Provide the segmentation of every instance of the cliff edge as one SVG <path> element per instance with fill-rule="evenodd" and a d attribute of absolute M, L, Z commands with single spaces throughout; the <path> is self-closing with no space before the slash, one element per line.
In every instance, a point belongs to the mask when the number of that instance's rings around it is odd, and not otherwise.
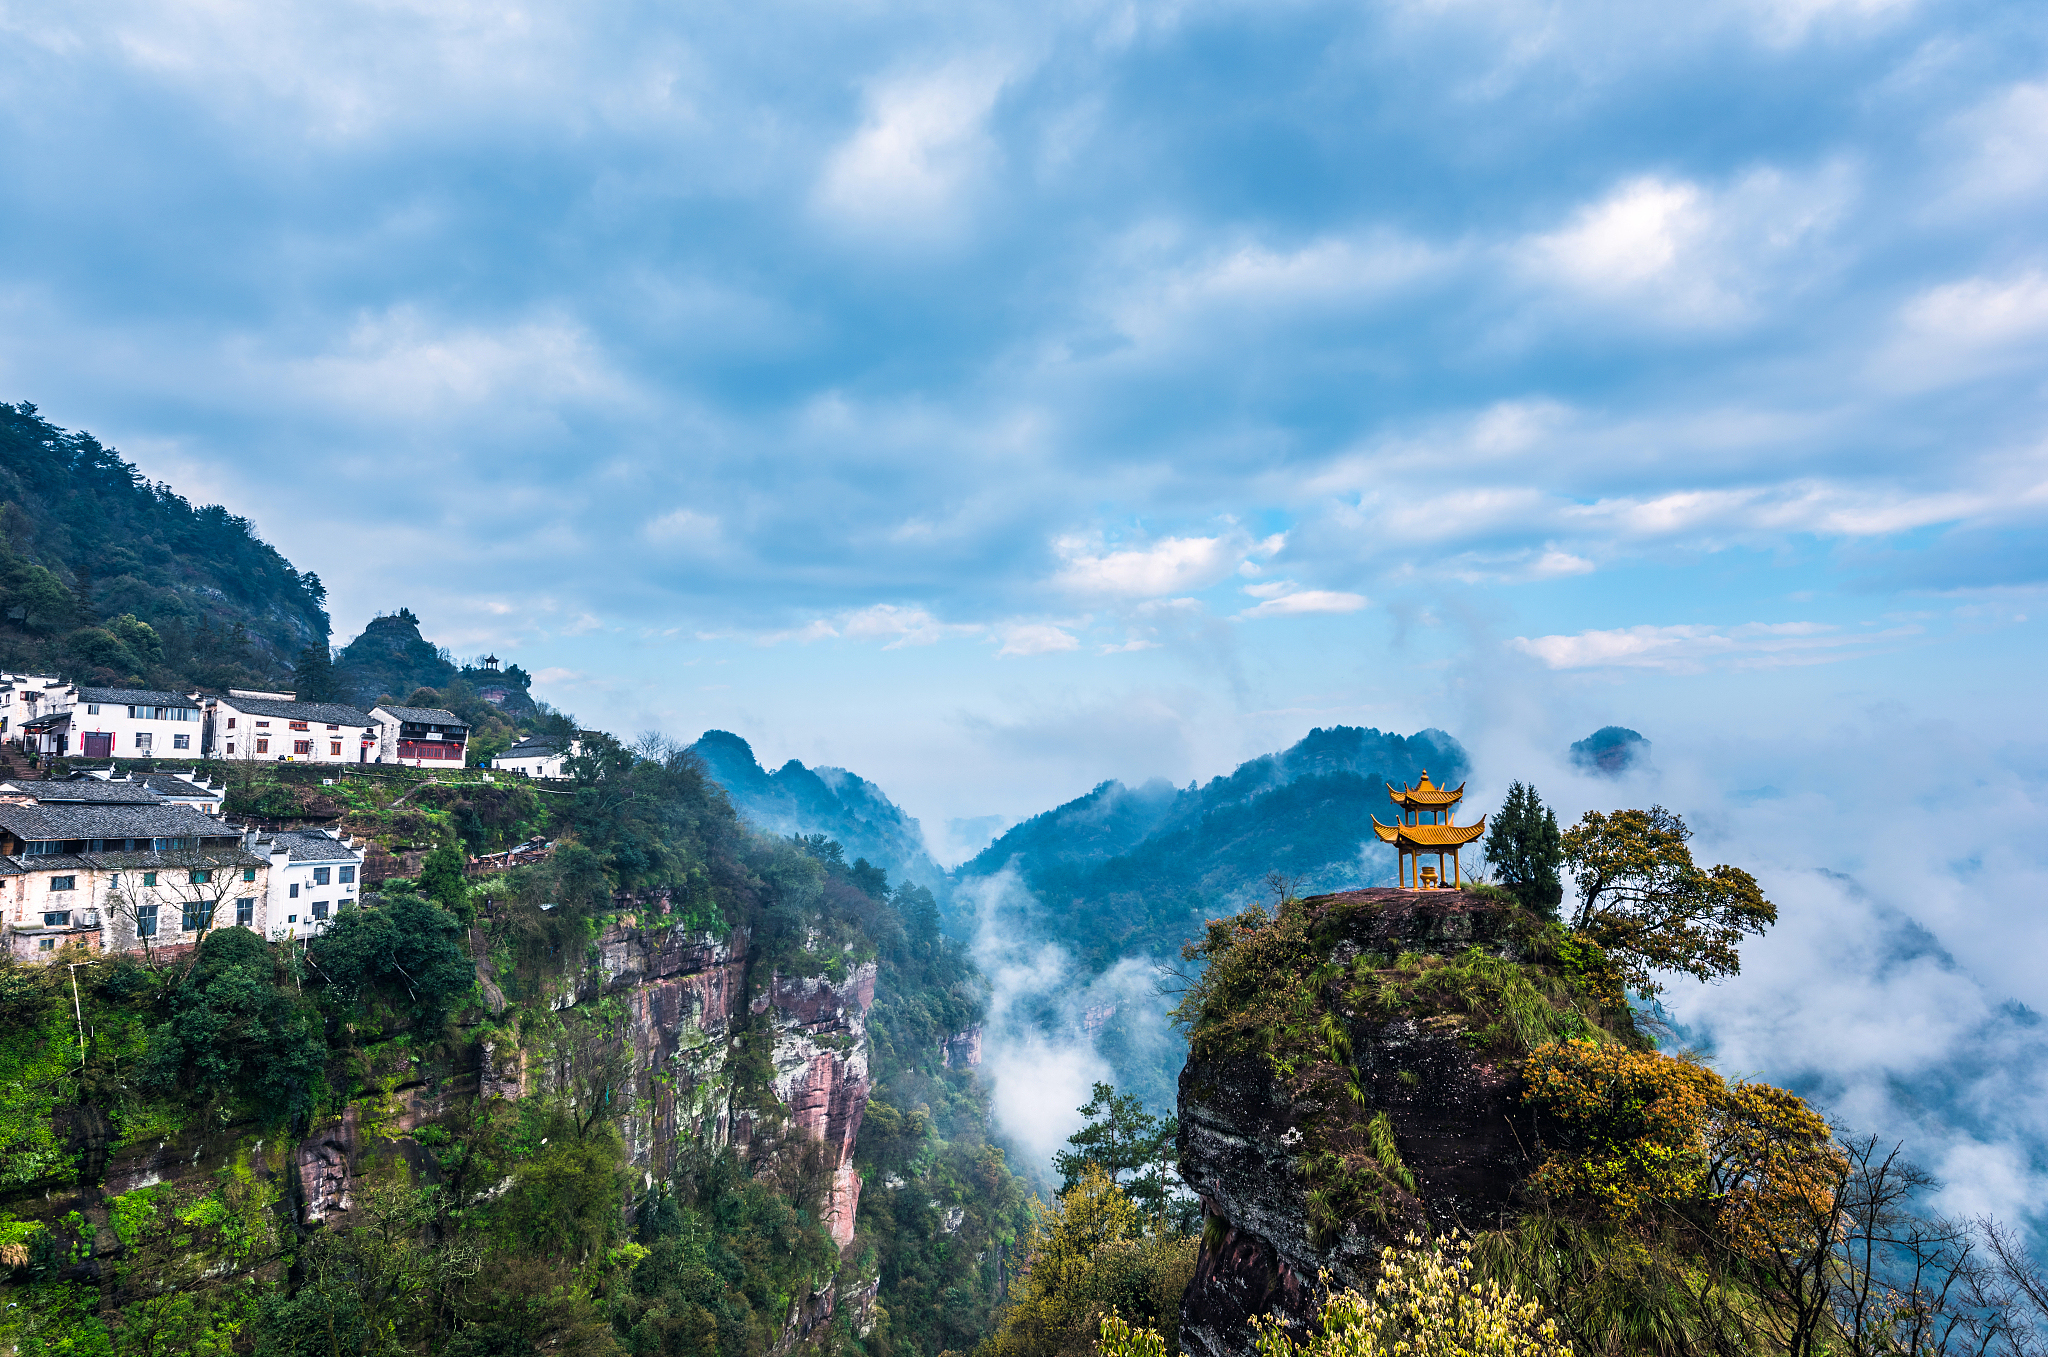
<path fill-rule="evenodd" d="M 1555 951 L 1560 934 L 1500 895 L 1447 890 L 1371 889 L 1286 902 L 1272 918 L 1258 911 L 1211 923 L 1200 952 L 1208 970 L 1182 1010 L 1190 1028 L 1190 1057 L 1179 1084 L 1180 1172 L 1203 1202 L 1204 1228 L 1197 1270 L 1182 1304 L 1181 1351 L 1201 1357 L 1245 1357 L 1253 1351 L 1251 1317 L 1270 1314 L 1300 1326 L 1314 1314 L 1323 1286 L 1368 1286 L 1380 1249 L 1416 1229 L 1484 1230 L 1504 1224 L 1517 1208 L 1519 1186 L 1535 1166 L 1535 1127 L 1521 1106 L 1520 1057 L 1537 1043 L 1626 1025 L 1618 993 L 1604 975 L 1579 973 Z"/>

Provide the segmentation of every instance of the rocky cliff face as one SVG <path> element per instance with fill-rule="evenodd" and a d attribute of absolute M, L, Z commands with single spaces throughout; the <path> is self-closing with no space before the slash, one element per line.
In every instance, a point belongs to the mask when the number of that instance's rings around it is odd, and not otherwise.
<path fill-rule="evenodd" d="M 773 1015 L 774 1089 L 797 1133 L 823 1144 L 833 1164 L 824 1212 L 832 1236 L 842 1249 L 852 1242 L 861 1182 L 851 1160 L 870 1089 L 865 1017 L 873 1004 L 877 969 L 872 961 L 857 967 L 845 981 L 835 983 L 823 977 L 793 978 L 774 976 L 767 992 L 755 1000 L 757 1012 Z"/>
<path fill-rule="evenodd" d="M 570 976 L 548 1003 L 560 1021 L 545 1037 L 477 1041 L 448 1063 L 417 1059 L 400 1044 L 385 1045 L 358 1075 L 366 1091 L 295 1144 L 267 1144 L 235 1126 L 107 1149 L 105 1120 L 78 1119 L 72 1133 L 92 1181 L 74 1191 L 50 1193 L 25 1215 L 55 1221 L 74 1209 L 104 1228 L 110 1198 L 164 1181 L 202 1189 L 223 1164 L 246 1153 L 255 1171 L 295 1199 L 299 1220 L 308 1225 L 346 1215 L 354 1206 L 373 1153 L 395 1152 L 429 1175 L 433 1160 L 413 1135 L 480 1098 L 608 1096 L 624 1106 L 619 1125 L 643 1185 L 665 1178 L 686 1146 L 736 1144 L 766 1150 L 792 1135 L 818 1142 L 830 1180 L 827 1206 L 833 1236 L 843 1248 L 851 1240 L 860 1184 L 851 1160 L 869 1090 L 866 1018 L 874 999 L 875 967 L 862 965 L 841 981 L 770 974 L 758 993 L 748 996 L 751 939 L 744 929 L 722 939 L 661 924 L 639 924 L 629 914 L 599 935 L 593 962 Z M 760 1110 L 735 1107 L 732 1068 L 737 1020 L 749 1012 L 769 1023 L 775 1060 L 773 1128 L 762 1127 Z M 840 1296 L 830 1283 L 801 1306 L 791 1322 L 804 1331 L 831 1313 Z M 486 962 L 478 963 L 487 996 L 497 993 Z M 855 1305 L 873 1298 L 853 1282 Z"/>
<path fill-rule="evenodd" d="M 1351 1069 L 1335 1080 L 1328 1065 L 1283 1078 L 1264 1055 L 1190 1060 L 1180 1079 L 1180 1171 L 1204 1204 L 1205 1227 L 1197 1272 L 1183 1302 L 1181 1350 L 1204 1357 L 1246 1357 L 1253 1351 L 1249 1318 L 1266 1313 L 1304 1321 L 1316 1308 L 1322 1271 L 1337 1287 L 1367 1284 L 1378 1249 L 1417 1226 L 1480 1228 L 1492 1225 L 1510 1208 L 1516 1185 L 1530 1168 L 1515 1121 L 1519 1091 L 1514 1065 L 1477 1050 L 1456 1021 L 1379 1010 L 1346 997 L 1334 1005 L 1348 1037 Z M 1490 899 L 1455 891 L 1371 890 L 1304 901 L 1331 922 L 1328 961 L 1343 969 L 1362 954 L 1456 953 L 1474 945 L 1500 952 L 1511 950 L 1503 908 Z M 1383 1111 L 1415 1190 L 1383 1193 L 1366 1209 L 1332 1221 L 1327 1190 L 1319 1210 L 1311 1158 L 1369 1141 L 1369 1122 Z"/>

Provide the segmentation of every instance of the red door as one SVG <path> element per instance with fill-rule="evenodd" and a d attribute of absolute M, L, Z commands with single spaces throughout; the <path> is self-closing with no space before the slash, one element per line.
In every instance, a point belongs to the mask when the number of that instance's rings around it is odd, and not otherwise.
<path fill-rule="evenodd" d="M 88 732 L 82 734 L 82 756 L 88 758 L 103 758 L 111 756 L 112 734 L 107 732 Z"/>

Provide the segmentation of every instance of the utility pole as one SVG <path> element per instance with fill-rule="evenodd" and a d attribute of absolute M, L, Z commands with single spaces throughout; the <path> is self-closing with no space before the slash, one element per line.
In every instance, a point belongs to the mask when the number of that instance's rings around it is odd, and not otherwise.
<path fill-rule="evenodd" d="M 86 1045 L 82 1019 L 82 1010 L 75 973 L 78 965 L 91 963 L 67 963 L 74 994 L 74 1012 L 77 1025 L 82 1071 L 86 1062 Z"/>

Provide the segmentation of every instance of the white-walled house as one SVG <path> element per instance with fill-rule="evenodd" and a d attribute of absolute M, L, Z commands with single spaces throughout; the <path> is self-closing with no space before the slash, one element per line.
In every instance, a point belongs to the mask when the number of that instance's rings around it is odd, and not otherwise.
<path fill-rule="evenodd" d="M 363 763 L 375 758 L 374 721 L 370 714 L 345 704 L 297 702 L 292 694 L 230 689 L 227 696 L 206 699 L 204 746 L 208 757 L 225 760 L 331 763 Z"/>
<path fill-rule="evenodd" d="M 6 950 L 22 961 L 47 961 L 72 945 L 92 950 L 177 952 L 193 945 L 210 928 L 240 925 L 264 933 L 271 859 L 256 850 L 253 837 L 189 806 L 166 803 L 145 785 L 84 779 L 78 782 L 8 784 L 0 789 L 0 928 Z M 73 799 L 36 799 L 45 794 Z"/>
<path fill-rule="evenodd" d="M 57 677 L 0 671 L 0 741 L 14 742 L 26 750 L 30 747 L 23 743 L 22 726 L 66 705 L 57 699 L 67 694 L 71 686 Z"/>
<path fill-rule="evenodd" d="M 257 833 L 252 840 L 252 850 L 265 856 L 269 864 L 266 936 L 302 938 L 316 934 L 340 911 L 355 907 L 360 897 L 360 878 L 366 850 L 355 841 L 323 828 Z"/>
<path fill-rule="evenodd" d="M 380 704 L 369 713 L 377 726 L 377 759 L 382 762 L 433 768 L 459 768 L 465 766 L 469 726 L 451 711 Z"/>
<path fill-rule="evenodd" d="M 583 753 L 581 739 L 571 740 L 566 749 L 561 748 L 558 740 L 531 735 L 493 758 L 491 768 L 534 777 L 559 779 L 568 777 L 567 762 Z"/>
<path fill-rule="evenodd" d="M 191 695 L 165 691 L 77 687 L 62 710 L 70 717 L 53 752 L 86 759 L 123 758 L 196 760 L 203 754 L 200 700 Z"/>

